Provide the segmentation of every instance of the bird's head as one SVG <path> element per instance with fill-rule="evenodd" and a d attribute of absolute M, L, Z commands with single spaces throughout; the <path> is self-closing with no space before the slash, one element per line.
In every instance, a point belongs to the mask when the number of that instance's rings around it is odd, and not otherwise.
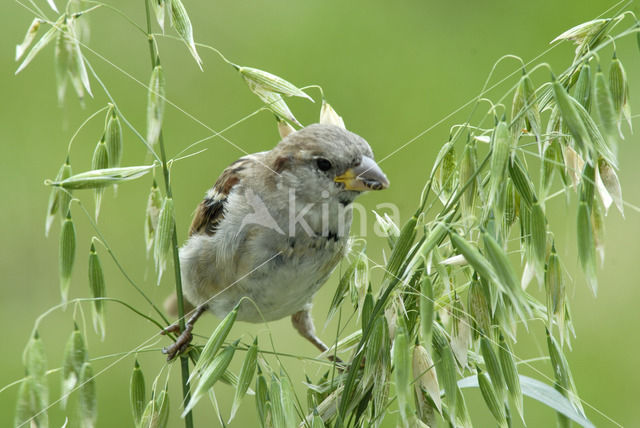
<path fill-rule="evenodd" d="M 273 169 L 283 177 L 283 182 L 296 189 L 296 194 L 308 195 L 310 201 L 316 201 L 322 198 L 335 197 L 344 205 L 350 204 L 363 191 L 386 189 L 389 185 L 387 177 L 373 159 L 373 153 L 368 143 L 360 136 L 334 125 L 313 124 L 285 137 L 272 151 Z"/>

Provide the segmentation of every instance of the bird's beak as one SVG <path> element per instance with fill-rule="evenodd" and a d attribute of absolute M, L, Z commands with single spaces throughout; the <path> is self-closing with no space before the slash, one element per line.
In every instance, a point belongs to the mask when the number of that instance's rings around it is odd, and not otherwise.
<path fill-rule="evenodd" d="M 334 178 L 334 182 L 344 183 L 345 189 L 357 191 L 380 190 L 387 188 L 389 185 L 389 181 L 383 172 L 373 159 L 363 156 L 361 163 L 357 166 L 349 169 L 342 174 Z"/>

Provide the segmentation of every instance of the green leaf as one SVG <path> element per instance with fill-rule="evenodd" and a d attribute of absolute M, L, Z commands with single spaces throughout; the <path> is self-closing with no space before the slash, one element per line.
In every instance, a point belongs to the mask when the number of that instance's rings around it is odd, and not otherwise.
<path fill-rule="evenodd" d="M 569 400 L 557 391 L 551 386 L 532 378 L 523 375 L 519 375 L 520 382 L 523 394 L 538 401 L 570 419 L 585 428 L 596 428 L 585 416 L 578 413 L 573 407 Z M 479 387 L 477 376 L 472 376 L 458 380 L 458 388 L 464 388 Z"/>

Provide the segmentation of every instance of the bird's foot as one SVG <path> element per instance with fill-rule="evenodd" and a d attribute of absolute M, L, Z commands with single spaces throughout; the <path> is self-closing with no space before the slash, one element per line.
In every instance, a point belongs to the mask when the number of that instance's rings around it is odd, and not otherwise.
<path fill-rule="evenodd" d="M 171 361 L 177 356 L 185 352 L 189 346 L 193 338 L 192 332 L 194 325 L 197 320 L 207 309 L 207 305 L 202 305 L 197 307 L 194 313 L 186 323 L 183 331 L 182 332 L 178 321 L 162 330 L 161 334 L 165 335 L 171 333 L 179 334 L 180 333 L 173 344 L 162 349 L 162 353 L 167 355 L 167 361 Z"/>
<path fill-rule="evenodd" d="M 187 348 L 191 342 L 193 338 L 193 336 L 191 332 L 193 328 L 193 324 L 187 324 L 184 331 L 178 336 L 173 344 L 169 346 L 162 349 L 162 353 L 167 355 L 167 361 L 171 361 L 177 356 L 183 353 Z M 168 333 L 177 333 L 181 330 L 178 324 L 174 324 L 164 329 L 164 330 L 160 333 L 164 335 Z"/>

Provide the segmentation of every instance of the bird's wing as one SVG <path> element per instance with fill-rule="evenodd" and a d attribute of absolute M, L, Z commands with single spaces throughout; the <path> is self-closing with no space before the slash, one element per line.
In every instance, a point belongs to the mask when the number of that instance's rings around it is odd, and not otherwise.
<path fill-rule="evenodd" d="M 262 153 L 246 156 L 239 159 L 227 167 L 221 174 L 213 186 L 207 193 L 205 197 L 196 209 L 192 223 L 189 230 L 189 236 L 196 234 L 214 235 L 225 214 L 227 199 L 231 191 L 237 184 L 241 183 L 247 172 L 255 163 L 260 162 L 258 159 Z"/>

